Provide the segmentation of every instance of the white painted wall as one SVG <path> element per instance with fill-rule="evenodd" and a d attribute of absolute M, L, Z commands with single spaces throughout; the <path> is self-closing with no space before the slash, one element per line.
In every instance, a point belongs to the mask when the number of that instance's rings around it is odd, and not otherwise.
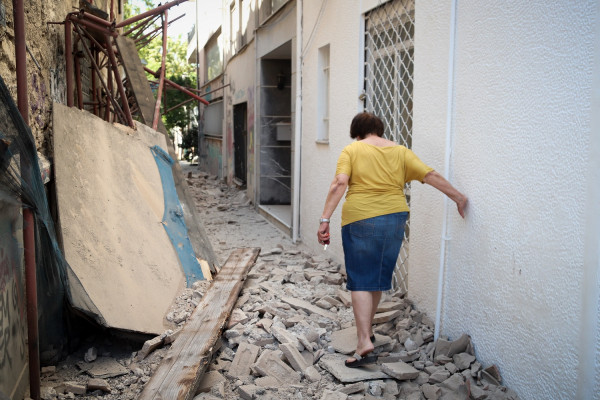
<path fill-rule="evenodd" d="M 318 2 L 304 1 L 303 36 L 304 61 L 303 72 L 303 91 L 301 205 L 301 235 L 303 242 L 314 250 L 323 250 L 315 238 L 328 189 L 335 173 L 337 159 L 343 148 L 352 141 L 349 135 L 349 128 L 352 117 L 359 111 L 358 97 L 362 89 L 362 84 L 359 80 L 360 68 L 359 64 L 360 50 L 360 1 L 326 0 Z M 316 143 L 317 137 L 317 97 L 318 49 L 328 44 L 330 45 L 330 107 L 329 144 Z M 329 255 L 341 261 L 343 257 L 341 241 L 341 202 L 331 219 L 331 244 L 327 251 Z M 325 5 L 319 21 L 319 15 L 323 4 Z"/>
<path fill-rule="evenodd" d="M 478 358 L 485 364 L 497 363 L 507 385 L 517 391 L 522 399 L 558 398 L 575 399 L 577 391 L 582 298 L 588 166 L 591 132 L 591 104 L 596 2 L 590 1 L 549 3 L 544 1 L 488 3 L 458 1 L 455 84 L 453 112 L 453 148 L 450 172 L 452 182 L 471 197 L 466 221 L 460 220 L 453 207 L 448 218 L 449 230 L 442 322 L 442 333 L 454 338 L 465 332 L 472 336 Z M 441 168 L 444 153 L 445 109 L 450 10 L 448 5 L 418 2 L 416 12 L 414 128 L 414 148 L 421 158 L 436 168 Z M 412 212 L 409 294 L 419 307 L 431 315 L 435 312 L 435 284 L 439 262 L 441 198 L 429 189 L 415 185 Z"/>

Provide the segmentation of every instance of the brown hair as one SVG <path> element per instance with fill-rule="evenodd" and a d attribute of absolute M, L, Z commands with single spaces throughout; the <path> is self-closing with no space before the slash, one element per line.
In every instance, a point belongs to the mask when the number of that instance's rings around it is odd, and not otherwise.
<path fill-rule="evenodd" d="M 356 115 L 353 119 L 351 123 L 350 130 L 350 135 L 353 139 L 357 138 L 363 139 L 369 134 L 375 134 L 382 138 L 384 129 L 383 123 L 380 118 L 373 114 L 368 112 L 361 112 Z"/>

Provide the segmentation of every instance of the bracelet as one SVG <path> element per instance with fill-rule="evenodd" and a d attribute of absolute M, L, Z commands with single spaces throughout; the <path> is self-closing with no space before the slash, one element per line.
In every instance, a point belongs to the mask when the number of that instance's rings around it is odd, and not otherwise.
<path fill-rule="evenodd" d="M 325 222 L 328 223 L 330 222 L 330 219 L 328 218 L 320 218 L 319 221 L 321 223 Z"/>

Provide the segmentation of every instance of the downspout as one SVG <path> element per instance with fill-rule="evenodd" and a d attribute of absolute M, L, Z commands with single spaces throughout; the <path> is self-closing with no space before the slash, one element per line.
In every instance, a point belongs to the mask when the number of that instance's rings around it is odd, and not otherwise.
<path fill-rule="evenodd" d="M 28 347 L 29 363 L 30 397 L 35 400 L 40 400 L 40 367 L 38 333 L 37 283 L 35 256 L 35 236 L 34 229 L 35 225 L 32 209 L 23 207 L 23 234 L 24 248 L 25 280 L 27 304 Z M 26 125 L 29 124 L 28 88 L 27 79 L 26 56 L 25 24 L 23 0 L 13 0 L 13 11 L 15 38 L 17 92 L 17 100 L 18 108 Z M 22 176 L 28 179 L 29 171 L 34 167 L 21 158 L 21 169 Z"/>
<path fill-rule="evenodd" d="M 447 104 L 446 139 L 445 157 L 444 166 L 444 177 L 449 181 L 450 173 L 450 166 L 452 147 L 452 137 L 453 131 L 452 127 L 453 117 L 452 119 L 454 92 L 454 78 L 455 56 L 456 24 L 456 16 L 457 0 L 452 0 L 451 7 L 449 52 L 448 71 Z M 436 313 L 434 336 L 434 341 L 438 339 L 440 333 L 441 325 L 442 304 L 444 295 L 444 282 L 446 258 L 446 243 L 449 239 L 448 234 L 448 220 L 449 201 L 448 197 L 444 195 L 443 227 L 442 227 L 439 270 L 438 275 L 438 283 Z"/>
<path fill-rule="evenodd" d="M 303 0 L 297 0 L 296 7 L 296 91 L 295 110 L 294 133 L 294 154 L 293 189 L 292 210 L 293 214 L 292 227 L 292 239 L 293 243 L 297 243 L 299 236 L 300 214 L 300 185 L 301 147 L 302 111 L 302 35 Z"/>
<path fill-rule="evenodd" d="M 600 34 L 600 10 L 596 9 L 594 54 L 591 108 L 592 112 L 591 123 L 587 180 L 587 190 L 584 252 L 582 281 L 580 330 L 578 343 L 579 347 L 577 373 L 577 390 L 575 398 L 580 399 L 592 399 L 597 393 L 599 382 L 600 355 L 591 349 L 597 348 L 599 339 L 598 326 L 599 321 L 598 310 L 600 295 L 600 209 L 600 151 L 600 117 L 598 113 L 600 106 L 600 41 L 598 34 Z"/>

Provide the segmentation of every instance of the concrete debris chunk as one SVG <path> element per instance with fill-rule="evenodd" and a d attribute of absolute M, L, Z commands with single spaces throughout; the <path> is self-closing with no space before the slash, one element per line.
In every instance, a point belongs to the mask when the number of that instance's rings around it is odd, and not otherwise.
<path fill-rule="evenodd" d="M 339 388 L 339 392 L 343 393 L 348 395 L 357 393 L 361 393 L 365 391 L 365 386 L 363 382 L 359 382 L 348 385 L 346 385 L 340 389 Z"/>
<path fill-rule="evenodd" d="M 346 355 L 334 354 L 327 354 L 322 357 L 319 362 L 320 366 L 325 369 L 335 377 L 342 383 L 350 383 L 376 379 L 384 379 L 390 377 L 386 373 L 382 372 L 379 366 L 375 364 L 366 366 L 359 368 L 349 368 L 344 365 L 344 361 L 348 358 Z"/>
<path fill-rule="evenodd" d="M 450 372 L 444 369 L 442 369 L 437 371 L 430 375 L 429 379 L 429 383 L 440 383 L 444 381 L 450 377 Z"/>
<path fill-rule="evenodd" d="M 492 377 L 498 382 L 501 383 L 502 379 L 498 368 L 496 365 L 492 365 L 488 367 L 483 370 Z M 479 364 L 479 368 L 481 368 L 481 366 L 478 362 L 474 364 Z"/>
<path fill-rule="evenodd" d="M 352 305 L 351 294 L 350 292 L 340 289 L 339 289 L 337 293 L 338 298 L 343 302 L 346 307 L 350 307 Z"/>
<path fill-rule="evenodd" d="M 317 314 L 323 316 L 332 320 L 337 320 L 337 315 L 331 312 L 322 309 L 314 305 L 307 301 L 290 297 L 282 297 L 281 300 L 289 304 L 294 308 L 303 310 L 310 314 L 316 313 Z"/>
<path fill-rule="evenodd" d="M 240 309 L 236 307 L 231 314 L 227 327 L 230 328 L 238 324 L 245 324 L 249 319 L 247 315 Z"/>
<path fill-rule="evenodd" d="M 417 378 L 419 374 L 419 371 L 406 363 L 400 361 L 393 363 L 385 363 L 381 365 L 382 371 L 392 377 L 398 380 L 411 380 Z"/>
<path fill-rule="evenodd" d="M 144 359 L 152 352 L 163 345 L 164 341 L 164 337 L 161 335 L 149 340 L 145 342 L 142 348 L 138 353 L 136 357 L 136 361 L 140 361 Z"/>
<path fill-rule="evenodd" d="M 387 322 L 388 322 L 401 315 L 402 311 L 398 310 L 395 310 L 391 311 L 380 313 L 375 314 L 373 321 L 374 324 L 381 324 Z"/>
<path fill-rule="evenodd" d="M 345 400 L 349 397 L 346 394 L 339 392 L 332 391 L 327 389 L 325 389 L 322 396 L 319 400 Z"/>
<path fill-rule="evenodd" d="M 69 393 L 72 393 L 76 395 L 81 395 L 86 394 L 87 390 L 86 386 L 81 384 L 77 382 L 65 382 L 65 391 Z"/>
<path fill-rule="evenodd" d="M 300 351 L 304 350 L 304 346 L 300 343 L 298 339 L 294 334 L 287 331 L 284 325 L 280 322 L 275 322 L 271 327 L 271 332 L 274 337 L 282 344 L 290 343 L 294 346 Z"/>
<path fill-rule="evenodd" d="M 441 389 L 439 386 L 428 384 L 424 384 L 421 388 L 423 394 L 427 400 L 437 400 L 440 398 L 441 394 Z"/>
<path fill-rule="evenodd" d="M 234 358 L 229 368 L 228 374 L 233 377 L 239 378 L 250 375 L 251 367 L 254 363 L 258 355 L 260 348 L 254 345 L 246 343 L 240 343 L 237 350 Z"/>
<path fill-rule="evenodd" d="M 97 358 L 97 349 L 94 347 L 90 347 L 86 352 L 84 356 L 84 361 L 90 363 L 96 360 Z"/>
<path fill-rule="evenodd" d="M 100 390 L 107 393 L 111 393 L 111 388 L 108 382 L 104 379 L 91 378 L 87 383 L 87 390 L 92 391 L 96 390 Z"/>
<path fill-rule="evenodd" d="M 471 363 L 475 362 L 475 358 L 474 356 L 467 353 L 458 353 L 460 354 L 455 354 L 453 357 L 453 361 L 457 368 L 462 371 L 463 370 L 470 368 Z"/>
<path fill-rule="evenodd" d="M 331 346 L 338 352 L 344 354 L 353 354 L 356 349 L 358 340 L 355 326 L 351 326 L 351 327 L 337 331 L 334 331 L 331 335 Z M 389 337 L 383 335 L 375 334 L 376 339 L 374 344 L 376 348 L 390 344 L 393 340 Z"/>
<path fill-rule="evenodd" d="M 319 382 L 321 379 L 321 375 L 317 369 L 312 365 L 308 367 L 303 371 L 304 375 L 309 381 L 314 382 Z"/>
<path fill-rule="evenodd" d="M 450 341 L 442 339 L 438 339 L 436 343 L 435 353 L 434 356 L 443 355 L 448 357 L 452 357 L 456 354 L 465 352 L 474 355 L 474 351 L 470 337 L 466 334 L 463 334 L 460 338 L 454 341 Z"/>
<path fill-rule="evenodd" d="M 269 376 L 274 378 L 282 385 L 292 384 L 301 382 L 299 374 L 286 364 L 278 357 L 275 354 L 275 352 L 266 350 L 261 355 L 256 363 L 254 364 L 253 369 L 259 374 L 263 376 Z"/>
<path fill-rule="evenodd" d="M 238 392 L 241 398 L 245 400 L 250 400 L 257 399 L 259 394 L 264 393 L 264 389 L 259 387 L 255 385 L 245 385 L 238 387 Z"/>
<path fill-rule="evenodd" d="M 301 373 L 310 366 L 302 355 L 295 346 L 290 343 L 279 344 L 279 347 L 285 356 L 287 360 L 290 364 L 296 371 Z"/>
<path fill-rule="evenodd" d="M 119 363 L 114 359 L 109 357 L 100 357 L 92 363 L 87 363 L 81 362 L 77 363 L 78 367 L 90 375 L 95 378 L 100 378 L 104 379 L 118 376 L 128 374 L 129 370 Z"/>

